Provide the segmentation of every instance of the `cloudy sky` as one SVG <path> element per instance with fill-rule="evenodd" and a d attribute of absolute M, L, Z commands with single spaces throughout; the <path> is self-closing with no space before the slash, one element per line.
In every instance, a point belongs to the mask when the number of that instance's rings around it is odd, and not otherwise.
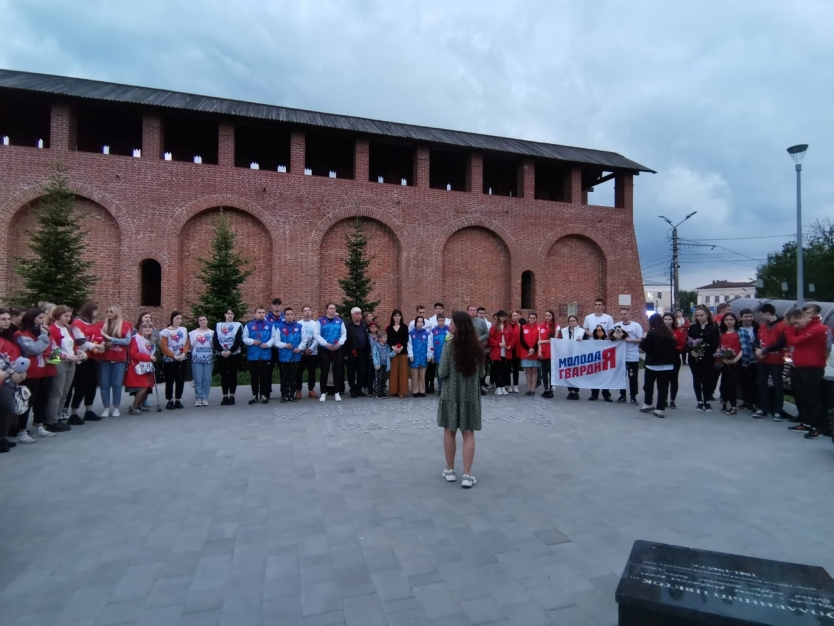
<path fill-rule="evenodd" d="M 668 2 L 660 0 L 535 1 L 340 0 L 287 2 L 280 0 L 143 0 L 139 2 L 76 0 L 0 0 L 0 67 L 156 87 L 331 112 L 616 151 L 659 172 L 635 179 L 635 223 L 645 281 L 666 281 L 669 258 L 668 226 L 656 216 L 665 215 L 676 223 L 693 211 L 699 212 L 679 230 L 685 240 L 719 247 L 684 247 L 682 254 L 681 286 L 689 289 L 716 279 L 744 280 L 753 276 L 758 262 L 795 234 L 795 173 L 785 148 L 798 143 L 811 144 L 803 168 L 803 223 L 834 214 L 834 179 L 827 168 L 834 164 L 834 3 L 829 0 Z M 612 189 L 595 192 L 595 200 L 614 198 Z"/>

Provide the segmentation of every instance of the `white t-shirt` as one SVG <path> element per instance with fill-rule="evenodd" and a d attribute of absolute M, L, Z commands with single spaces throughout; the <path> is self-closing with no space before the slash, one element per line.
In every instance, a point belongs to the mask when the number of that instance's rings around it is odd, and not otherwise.
<path fill-rule="evenodd" d="M 320 332 L 320 325 L 317 320 L 313 319 L 306 321 L 302 318 L 299 322 L 302 327 L 302 333 L 301 348 L 310 349 L 312 355 L 317 355 L 318 344 L 314 339 L 316 332 Z"/>
<path fill-rule="evenodd" d="M 643 330 L 641 325 L 634 321 L 630 322 L 632 323 L 626 324 L 623 322 L 617 322 L 614 327 L 622 328 L 631 339 L 642 339 L 643 335 Z M 626 350 L 626 362 L 639 362 L 639 343 L 635 342 L 625 342 Z"/>
<path fill-rule="evenodd" d="M 602 314 L 601 316 L 597 316 L 593 313 L 586 316 L 583 323 L 583 327 L 588 333 L 592 335 L 597 326 L 602 326 L 607 335 L 614 326 L 614 320 L 609 314 Z"/>

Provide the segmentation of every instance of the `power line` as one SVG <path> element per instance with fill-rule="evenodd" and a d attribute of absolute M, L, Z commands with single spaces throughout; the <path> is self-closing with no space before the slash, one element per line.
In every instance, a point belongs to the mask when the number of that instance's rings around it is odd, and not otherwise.
<path fill-rule="evenodd" d="M 794 237 L 796 236 L 795 232 L 790 234 L 779 235 L 761 236 L 744 237 L 722 238 L 709 238 L 693 240 L 691 241 L 727 241 L 748 240 L 774 238 Z"/>

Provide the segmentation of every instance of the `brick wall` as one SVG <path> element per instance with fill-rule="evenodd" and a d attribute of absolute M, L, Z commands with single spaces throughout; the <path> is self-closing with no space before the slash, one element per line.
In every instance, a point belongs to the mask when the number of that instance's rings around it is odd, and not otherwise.
<path fill-rule="evenodd" d="M 87 250 L 98 272 L 108 275 L 95 294 L 102 301 L 118 300 L 132 319 L 139 310 L 138 266 L 145 257 L 158 260 L 163 270 L 162 306 L 153 312 L 164 318 L 172 308 L 184 308 L 195 292 L 195 249 L 207 249 L 211 215 L 222 205 L 232 216 L 245 256 L 255 261 L 256 273 L 243 288 L 250 307 L 279 295 L 291 307 L 309 303 L 319 314 L 326 299 L 341 300 L 336 280 L 343 272 L 344 236 L 354 215 L 364 216 L 371 236 L 372 270 L 383 318 L 396 306 L 410 316 L 418 302 L 429 306 L 440 298 L 452 309 L 472 301 L 491 310 L 521 306 L 521 274 L 528 270 L 535 274 L 535 306 L 539 311 L 577 300 L 587 313 L 594 298 L 603 296 L 615 312 L 618 294 L 631 294 L 634 317 L 642 320 L 642 282 L 632 220 L 632 176 L 618 176 L 617 208 L 583 206 L 578 167 L 571 174 L 571 203 L 535 200 L 525 191 L 535 183 L 529 163 L 521 172 L 526 197 L 486 196 L 479 191 L 450 192 L 428 188 L 428 148 L 416 146 L 414 187 L 303 175 L 304 132 L 293 130 L 290 173 L 235 168 L 229 163 L 234 135 L 229 126 L 221 126 L 221 165 L 161 161 L 158 120 L 152 112 L 145 116 L 141 158 L 67 151 L 71 105 L 54 106 L 50 150 L 0 145 L 0 298 L 15 284 L 10 259 L 22 252 L 29 204 L 41 196 L 54 164 L 59 160 L 67 167 L 72 189 L 84 200 L 79 205 L 95 243 Z M 482 158 L 469 158 L 469 181 L 482 180 Z M 357 137 L 358 169 L 367 161 L 367 138 Z"/>

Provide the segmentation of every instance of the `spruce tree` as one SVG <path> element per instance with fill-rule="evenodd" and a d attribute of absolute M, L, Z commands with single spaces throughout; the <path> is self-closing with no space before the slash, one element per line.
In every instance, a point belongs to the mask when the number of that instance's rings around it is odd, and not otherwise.
<path fill-rule="evenodd" d="M 372 259 L 367 257 L 366 252 L 368 241 L 361 218 L 356 217 L 353 227 L 353 231 L 346 236 L 348 255 L 344 262 L 347 269 L 347 278 L 337 281 L 344 294 L 343 302 L 337 308 L 344 319 L 348 318 L 353 307 L 359 307 L 363 312 L 372 311 L 380 304 L 381 300 L 368 300 L 374 287 L 374 283 L 369 276 L 368 269 Z"/>
<path fill-rule="evenodd" d="M 249 263 L 235 248 L 236 235 L 231 228 L 228 218 L 223 214 L 221 209 L 221 214 L 213 221 L 214 234 L 211 246 L 213 256 L 209 259 L 198 259 L 198 264 L 202 269 L 197 273 L 197 277 L 204 285 L 204 290 L 195 303 L 191 304 L 191 315 L 194 320 L 200 315 L 205 315 L 210 323 L 223 321 L 226 310 L 233 309 L 236 320 L 242 320 L 247 310 L 240 287 L 254 271 L 243 268 Z"/>
<path fill-rule="evenodd" d="M 86 232 L 82 230 L 79 217 L 76 211 L 76 198 L 69 189 L 65 168 L 58 164 L 46 189 L 46 195 L 42 197 L 35 210 L 37 229 L 25 232 L 29 239 L 28 245 L 33 254 L 32 258 L 16 260 L 16 272 L 22 279 L 23 287 L 13 299 L 26 306 L 36 306 L 39 300 L 66 305 L 76 310 L 91 298 L 91 289 L 98 279 L 90 273 L 93 263 L 82 258 L 86 248 Z"/>

